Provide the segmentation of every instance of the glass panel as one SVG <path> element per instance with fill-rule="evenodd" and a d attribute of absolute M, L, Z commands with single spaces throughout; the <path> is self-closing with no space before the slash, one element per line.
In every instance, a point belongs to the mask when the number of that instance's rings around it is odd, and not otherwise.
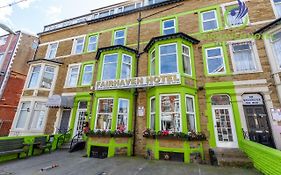
<path fill-rule="evenodd" d="M 236 70 L 234 71 L 252 71 L 256 69 L 255 62 L 253 56 L 252 50 L 250 44 L 244 43 L 246 44 L 233 45 L 233 51 L 235 66 Z"/>
<path fill-rule="evenodd" d="M 213 30 L 217 29 L 217 24 L 216 20 L 212 20 L 212 21 L 203 22 L 203 30 L 206 31 Z"/>
<path fill-rule="evenodd" d="M 118 111 L 117 126 L 117 130 L 123 132 L 123 131 L 127 131 L 128 127 L 128 120 L 129 104 L 129 100 L 121 99 L 119 99 L 119 107 Z"/>
<path fill-rule="evenodd" d="M 155 113 L 156 109 L 155 102 L 155 98 L 151 98 L 150 105 L 151 105 L 150 108 L 150 129 L 155 130 Z"/>
<path fill-rule="evenodd" d="M 46 66 L 44 71 L 41 85 L 41 88 L 51 89 L 53 80 L 54 78 L 54 74 L 55 68 L 50 66 Z"/>
<path fill-rule="evenodd" d="M 102 80 L 107 80 L 116 79 L 117 67 L 117 61 L 118 55 L 116 54 L 112 55 L 105 55 L 104 60 L 103 71 L 102 76 Z"/>
<path fill-rule="evenodd" d="M 177 72 L 177 57 L 176 48 L 176 44 L 171 45 L 161 46 L 160 47 L 160 60 L 161 64 L 160 66 L 161 74 L 169 73 L 173 73 Z"/>
<path fill-rule="evenodd" d="M 279 64 L 279 68 L 281 68 L 281 40 L 279 40 L 281 39 L 277 40 L 273 43 L 273 47 L 276 59 L 277 60 Z"/>
<path fill-rule="evenodd" d="M 241 18 L 236 16 L 240 13 L 239 12 L 238 6 L 237 8 L 230 11 L 227 17 L 228 23 L 228 25 L 233 26 L 238 26 L 244 23 L 244 21 L 245 17 Z"/>
<path fill-rule="evenodd" d="M 34 66 L 32 71 L 28 86 L 28 88 L 35 88 L 37 84 L 39 76 L 40 70 L 41 70 L 41 66 L 39 64 L 38 66 Z"/>
<path fill-rule="evenodd" d="M 85 85 L 91 85 L 93 76 L 93 65 L 86 65 L 84 68 L 83 76 L 82 79 L 82 83 L 80 84 Z"/>
<path fill-rule="evenodd" d="M 98 106 L 98 110 L 96 122 L 96 127 L 95 129 L 105 130 L 109 130 L 111 129 L 112 115 L 113 103 L 113 99 L 99 99 Z"/>
<path fill-rule="evenodd" d="M 228 109 L 215 109 L 216 125 L 217 130 L 218 140 L 222 142 L 232 142 L 233 140 L 233 135 L 231 125 L 229 113 Z"/>
<path fill-rule="evenodd" d="M 152 51 L 151 56 L 151 60 L 150 71 L 150 75 L 155 75 L 155 51 L 156 50 Z"/>
<path fill-rule="evenodd" d="M 69 78 L 68 82 L 68 86 L 73 87 L 75 87 L 77 84 L 78 79 L 78 75 L 79 67 L 78 66 L 74 66 L 70 68 Z"/>
<path fill-rule="evenodd" d="M 36 102 L 34 107 L 33 118 L 32 124 L 32 128 L 37 129 L 42 129 L 43 127 L 43 123 L 44 121 L 46 108 L 45 103 L 37 102 Z"/>
<path fill-rule="evenodd" d="M 217 29 L 218 27 L 215 11 L 210 11 L 208 12 L 202 13 L 202 14 L 203 30 L 206 31 Z"/>
<path fill-rule="evenodd" d="M 187 114 L 186 114 L 188 125 L 188 130 L 191 131 L 196 131 L 196 124 L 195 117 L 194 102 L 193 98 L 189 97 L 186 97 L 186 110 Z"/>
<path fill-rule="evenodd" d="M 78 54 L 79 54 L 83 52 L 84 42 L 84 38 L 78 38 L 74 41 L 76 42 L 75 45 L 75 52 L 73 53 Z"/>
<path fill-rule="evenodd" d="M 211 99 L 212 105 L 230 105 L 230 100 L 228 95 L 215 95 L 214 97 L 213 95 Z"/>
<path fill-rule="evenodd" d="M 225 71 L 224 62 L 223 58 L 221 54 L 222 54 L 222 52 L 220 48 L 215 48 L 217 49 L 211 49 L 207 50 L 207 59 L 208 73 L 212 74 L 217 73 L 224 73 Z"/>
<path fill-rule="evenodd" d="M 191 62 L 189 54 L 189 48 L 185 46 L 182 46 L 183 54 L 182 52 L 183 60 L 183 65 L 184 73 L 187 73 L 185 74 L 191 75 Z"/>
<path fill-rule="evenodd" d="M 18 120 L 16 126 L 16 128 L 24 128 L 26 121 L 28 113 L 30 109 L 30 102 L 24 102 L 21 104 L 21 108 L 19 113 Z"/>
<path fill-rule="evenodd" d="M 49 59 L 55 58 L 57 49 L 58 43 L 52 43 L 54 44 L 50 44 L 49 47 L 49 51 L 47 57 Z"/>
<path fill-rule="evenodd" d="M 119 39 L 115 39 L 114 44 L 115 45 L 124 45 L 125 43 L 125 39 L 123 38 L 117 38 Z"/>
<path fill-rule="evenodd" d="M 203 20 L 206 21 L 206 20 L 215 19 L 216 18 L 215 13 L 214 11 L 208 11 L 210 12 L 206 12 L 202 14 L 203 16 Z"/>
<path fill-rule="evenodd" d="M 97 36 L 93 36 L 89 37 L 88 51 L 90 52 L 91 51 L 95 51 L 97 46 Z"/>
<path fill-rule="evenodd" d="M 122 79 L 129 78 L 131 77 L 131 59 L 132 59 L 131 57 L 127 55 L 123 55 L 122 61 L 122 65 L 121 76 Z"/>
<path fill-rule="evenodd" d="M 168 96 L 161 96 L 161 130 L 173 132 L 181 132 L 182 128 L 181 127 L 181 123 L 180 106 L 179 95 L 172 95 Z"/>

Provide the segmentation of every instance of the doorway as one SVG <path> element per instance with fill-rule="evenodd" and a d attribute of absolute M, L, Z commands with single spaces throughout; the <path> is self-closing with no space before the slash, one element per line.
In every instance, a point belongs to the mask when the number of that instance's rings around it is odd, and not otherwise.
<path fill-rule="evenodd" d="M 61 122 L 60 121 L 59 132 L 61 134 L 63 134 L 67 132 L 69 127 L 69 122 L 71 113 L 71 109 L 64 109 L 62 113 Z"/>
<path fill-rule="evenodd" d="M 86 120 L 87 106 L 87 102 L 85 101 L 80 101 L 78 104 L 78 109 L 77 109 L 75 122 L 73 136 L 78 135 L 76 134 L 80 134 L 77 136 L 80 138 L 82 137 L 83 127 Z"/>

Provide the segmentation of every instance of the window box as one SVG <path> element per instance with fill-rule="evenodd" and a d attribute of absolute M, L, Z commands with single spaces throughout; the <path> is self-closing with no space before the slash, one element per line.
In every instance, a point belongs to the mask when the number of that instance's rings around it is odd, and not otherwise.
<path fill-rule="evenodd" d="M 95 131 L 94 130 L 90 130 L 87 134 L 86 132 L 86 136 L 91 137 L 111 137 L 120 138 L 129 137 L 133 137 L 133 132 L 131 131 L 121 132 L 123 131 L 103 131 L 99 130 Z"/>
<path fill-rule="evenodd" d="M 131 131 L 121 132 L 123 131 L 115 131 L 111 133 L 111 137 L 122 137 L 120 138 L 125 137 L 133 137 L 133 132 Z"/>

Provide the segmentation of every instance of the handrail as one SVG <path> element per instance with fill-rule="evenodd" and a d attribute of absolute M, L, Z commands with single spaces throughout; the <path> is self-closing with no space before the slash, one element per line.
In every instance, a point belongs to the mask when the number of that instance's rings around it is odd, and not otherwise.
<path fill-rule="evenodd" d="M 79 139 L 80 138 L 78 137 L 83 135 L 83 131 L 79 131 L 72 139 L 71 141 L 70 148 L 71 149 L 74 141 L 76 138 L 76 143 L 77 143 Z"/>
<path fill-rule="evenodd" d="M 57 143 L 56 147 L 58 147 L 59 142 L 61 138 L 63 138 L 63 142 L 64 144 L 66 135 L 71 133 L 72 129 L 68 129 L 68 130 L 58 137 Z M 59 130 L 61 129 L 56 128 Z"/>

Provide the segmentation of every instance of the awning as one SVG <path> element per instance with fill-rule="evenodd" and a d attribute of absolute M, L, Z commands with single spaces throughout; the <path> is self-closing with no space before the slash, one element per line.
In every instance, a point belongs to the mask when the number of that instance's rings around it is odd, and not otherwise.
<path fill-rule="evenodd" d="M 74 96 L 66 96 L 54 95 L 50 97 L 49 96 L 48 102 L 47 100 L 46 106 L 50 108 L 72 108 L 73 106 L 74 100 Z"/>

